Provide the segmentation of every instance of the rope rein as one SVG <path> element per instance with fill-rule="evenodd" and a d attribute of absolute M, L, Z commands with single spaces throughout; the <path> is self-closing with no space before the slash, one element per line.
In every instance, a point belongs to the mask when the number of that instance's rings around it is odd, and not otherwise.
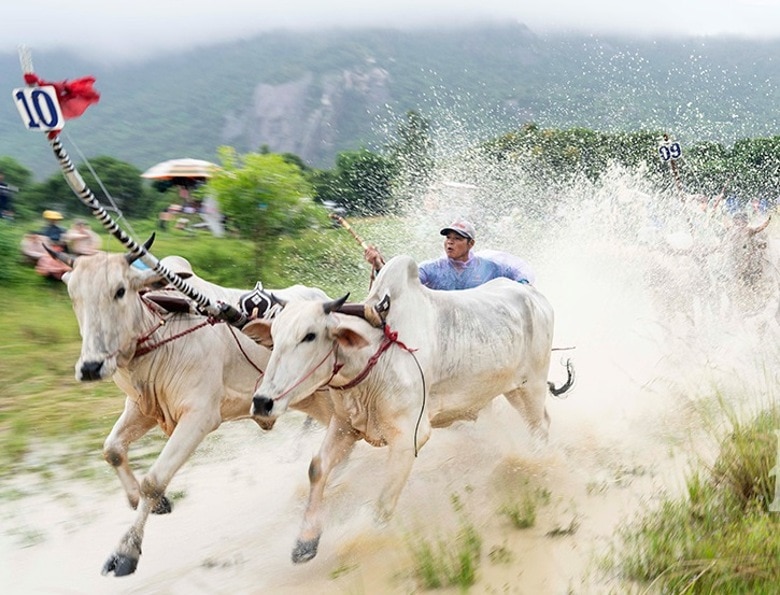
<path fill-rule="evenodd" d="M 335 390 L 346 390 L 352 388 L 362 382 L 368 375 L 373 368 L 377 363 L 382 354 L 395 344 L 407 352 L 412 353 L 418 350 L 407 347 L 403 342 L 398 341 L 398 333 L 390 330 L 389 325 L 383 326 L 384 335 L 382 341 L 376 352 L 369 358 L 365 367 L 359 374 L 345 385 L 338 386 L 328 385 Z"/>
<path fill-rule="evenodd" d="M 335 354 L 337 346 L 337 344 L 334 340 L 333 346 L 320 361 L 297 381 L 287 389 L 273 399 L 274 402 L 278 401 L 299 386 L 327 361 L 331 354 Z M 321 386 L 329 385 L 330 382 L 338 372 L 342 366 L 334 360 L 334 364 L 332 373 L 329 379 L 320 385 Z"/>
<path fill-rule="evenodd" d="M 136 349 L 133 356 L 134 358 L 143 356 L 151 352 L 164 345 L 186 336 L 208 325 L 214 326 L 226 321 L 209 316 L 196 325 L 170 336 L 157 342 L 146 345 L 147 341 L 150 341 L 153 335 L 167 323 L 167 319 L 159 315 L 159 307 L 139 293 L 139 298 L 147 309 L 154 315 L 158 317 L 157 323 L 148 331 L 136 339 Z M 264 371 L 254 363 L 241 344 L 235 330 L 232 326 L 228 325 L 228 328 L 240 352 L 246 360 L 259 374 L 258 383 L 264 374 Z M 117 349 L 116 351 L 109 355 L 109 358 L 117 354 L 121 350 Z"/>

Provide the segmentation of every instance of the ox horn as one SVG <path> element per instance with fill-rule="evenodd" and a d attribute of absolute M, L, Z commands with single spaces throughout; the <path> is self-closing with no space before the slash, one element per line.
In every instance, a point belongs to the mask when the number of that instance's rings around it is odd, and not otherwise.
<path fill-rule="evenodd" d="M 43 243 L 42 245 L 45 251 L 53 258 L 65 264 L 71 268 L 73 268 L 75 264 L 76 258 L 66 253 L 57 251 L 50 248 L 47 244 Z"/>
<path fill-rule="evenodd" d="M 338 311 L 344 304 L 348 298 L 350 294 L 348 293 L 340 298 L 327 302 L 323 304 L 323 309 L 325 314 L 330 314 L 331 312 Z"/>
<path fill-rule="evenodd" d="M 144 254 L 140 251 L 137 253 L 130 252 L 125 254 L 125 258 L 130 266 Z M 152 245 L 155 239 L 155 234 L 153 231 L 151 235 L 142 246 L 148 252 Z"/>

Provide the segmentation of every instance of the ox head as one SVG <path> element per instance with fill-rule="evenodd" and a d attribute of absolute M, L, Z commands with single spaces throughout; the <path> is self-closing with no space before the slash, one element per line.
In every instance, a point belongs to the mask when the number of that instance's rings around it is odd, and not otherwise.
<path fill-rule="evenodd" d="M 298 402 L 329 382 L 351 351 L 369 345 L 371 339 L 364 331 L 369 330 L 380 333 L 365 321 L 357 317 L 337 314 L 338 309 L 345 303 L 348 294 L 339 299 L 326 302 L 308 300 L 290 301 L 272 321 L 256 320 L 247 324 L 242 331 L 259 343 L 273 346 L 271 357 L 261 384 L 254 395 L 250 414 L 257 416 L 275 418 L 285 412 L 290 405 Z"/>
<path fill-rule="evenodd" d="M 82 342 L 81 354 L 75 368 L 77 380 L 86 381 L 106 379 L 113 375 L 119 365 L 128 362 L 135 350 L 135 339 L 140 335 L 144 308 L 138 297 L 138 292 L 159 277 L 151 270 L 141 270 L 131 265 L 138 258 L 127 254 L 99 252 L 93 255 L 75 258 L 55 252 L 51 254 L 70 265 L 73 270 L 63 275 L 79 326 Z M 144 245 L 147 251 L 154 240 L 153 236 Z"/>

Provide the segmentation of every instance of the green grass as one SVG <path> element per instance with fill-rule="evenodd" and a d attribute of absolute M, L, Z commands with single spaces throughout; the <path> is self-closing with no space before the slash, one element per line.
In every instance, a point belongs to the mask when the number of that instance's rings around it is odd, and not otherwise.
<path fill-rule="evenodd" d="M 533 527 L 535 525 L 538 506 L 548 504 L 550 500 L 550 495 L 549 491 L 542 489 L 531 490 L 526 480 L 525 487 L 521 493 L 502 505 L 499 510 L 499 513 L 507 517 L 514 528 L 519 529 L 525 529 Z"/>
<path fill-rule="evenodd" d="M 410 538 L 409 545 L 413 562 L 413 574 L 424 589 L 431 589 L 449 587 L 468 588 L 476 582 L 478 569 L 481 561 L 482 539 L 473 524 L 466 518 L 460 499 L 457 495 L 452 495 L 452 505 L 459 517 L 459 528 L 455 533 L 447 536 L 430 539 L 420 537 Z"/>
<path fill-rule="evenodd" d="M 21 271 L 19 280 L 13 285 L 3 287 L 4 307 L 0 312 L 0 335 L 4 338 L 0 350 L 0 376 L 3 380 L 0 392 L 0 475 L 18 471 L 24 466 L 24 457 L 35 442 L 73 439 L 76 447 L 94 443 L 107 433 L 123 406 L 123 400 L 113 383 L 83 384 L 75 380 L 73 367 L 80 350 L 80 336 L 64 284 L 47 281 L 30 270 Z"/>
<path fill-rule="evenodd" d="M 732 431 L 721 441 L 718 457 L 711 467 L 693 472 L 686 481 L 687 493 L 683 498 L 664 498 L 657 509 L 650 512 L 637 521 L 621 529 L 616 553 L 612 562 L 628 578 L 645 583 L 662 592 L 685 593 L 776 593 L 780 578 L 780 514 L 769 509 L 775 495 L 773 471 L 780 465 L 776 430 L 780 429 L 780 408 L 774 405 L 747 422 L 732 419 Z"/>

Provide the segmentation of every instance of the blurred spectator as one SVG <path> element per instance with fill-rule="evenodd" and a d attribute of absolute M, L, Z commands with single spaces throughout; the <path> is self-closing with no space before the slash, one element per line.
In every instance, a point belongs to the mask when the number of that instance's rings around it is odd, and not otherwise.
<path fill-rule="evenodd" d="M 13 219 L 14 216 L 12 200 L 12 194 L 13 190 L 5 181 L 5 177 L 3 172 L 0 172 L 0 219 Z"/>
<path fill-rule="evenodd" d="M 751 202 L 751 210 L 754 215 L 765 215 L 767 212 L 769 207 L 767 198 L 754 198 Z"/>
<path fill-rule="evenodd" d="M 59 212 L 52 210 L 46 210 L 43 214 L 44 221 L 46 222 L 45 227 L 37 234 L 47 237 L 51 246 L 64 247 L 63 237 L 66 232 L 66 230 L 57 223 L 63 219 L 63 217 Z"/>
<path fill-rule="evenodd" d="M 64 249 L 63 237 L 66 231 L 56 223 L 62 219 L 62 215 L 56 211 L 48 210 L 43 212 L 43 217 L 46 223 L 45 228 L 32 232 L 26 233 L 21 240 L 21 250 L 24 256 L 32 263 L 36 263 L 41 258 L 47 255 L 43 247 L 44 244 L 53 249 L 60 251 Z"/>
<path fill-rule="evenodd" d="M 65 242 L 67 251 L 76 256 L 93 254 L 101 248 L 102 241 L 99 235 L 93 231 L 83 219 L 77 219 L 63 237 Z"/>
<path fill-rule="evenodd" d="M 730 194 L 726 199 L 724 208 L 727 213 L 728 214 L 733 216 L 735 214 L 740 210 L 740 204 L 738 198 L 735 194 Z"/>

